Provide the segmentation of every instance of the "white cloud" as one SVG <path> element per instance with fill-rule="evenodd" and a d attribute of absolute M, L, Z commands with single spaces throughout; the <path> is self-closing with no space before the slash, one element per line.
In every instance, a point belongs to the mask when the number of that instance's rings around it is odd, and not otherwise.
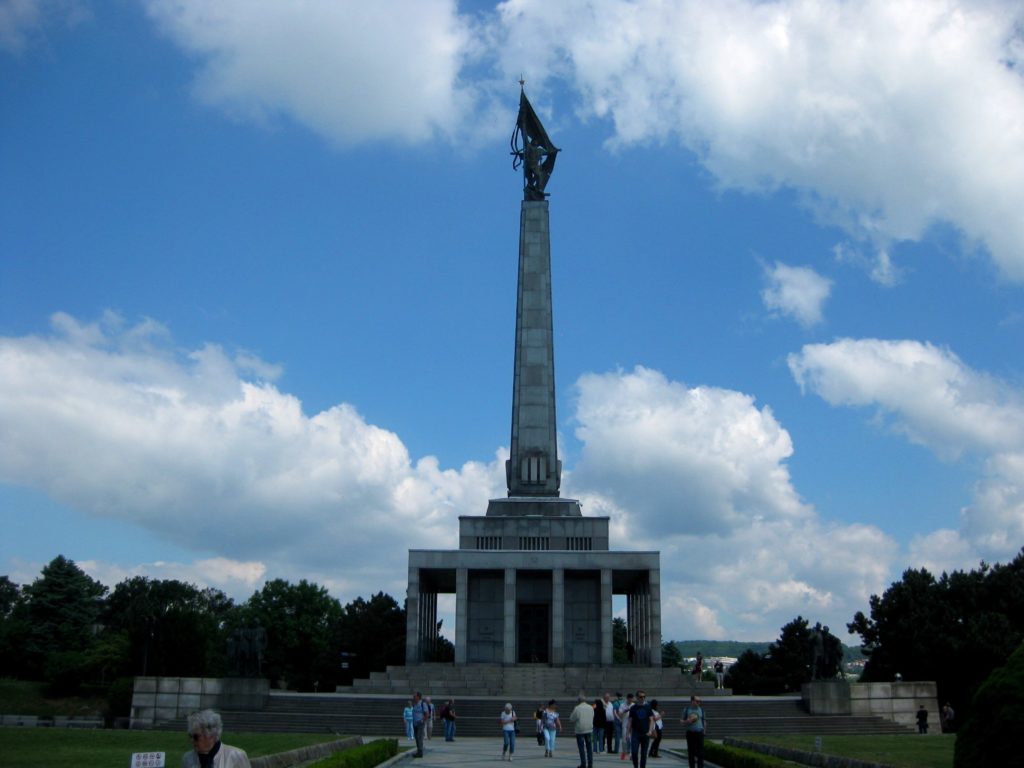
<path fill-rule="evenodd" d="M 1024 392 L 1007 383 L 968 367 L 951 351 L 916 341 L 857 340 L 843 339 L 830 344 L 806 345 L 799 354 L 789 356 L 789 367 L 798 384 L 834 405 L 874 407 L 880 419 L 915 443 L 925 446 L 946 460 L 954 460 L 967 451 L 984 457 L 984 477 L 977 483 L 973 505 L 962 512 L 963 522 L 960 534 L 979 558 L 1013 557 L 1024 540 L 1024 488 L 1020 479 L 1024 474 Z M 948 532 L 938 532 L 915 543 L 913 548 L 923 553 L 948 552 L 962 562 L 963 544 L 951 540 Z"/>
<path fill-rule="evenodd" d="M 195 562 L 106 563 L 87 558 L 82 567 L 110 586 L 130 575 L 172 578 L 217 587 L 242 600 L 265 578 L 312 579 L 344 600 L 382 590 L 402 598 L 408 548 L 455 548 L 454 527 L 459 514 L 482 514 L 488 498 L 504 495 L 504 449 L 490 462 L 445 469 L 431 456 L 412 461 L 398 436 L 365 422 L 351 405 L 342 404 L 309 417 L 297 399 L 264 382 L 246 381 L 234 356 L 212 343 L 191 352 L 178 350 L 166 329 L 151 320 L 133 325 L 110 313 L 88 325 L 66 315 L 55 315 L 53 334 L 0 340 L 0 481 L 36 488 L 86 515 L 115 519 L 196 554 Z M 632 372 L 583 376 L 578 383 L 577 433 L 582 443 L 581 461 L 566 476 L 566 492 L 580 495 L 587 515 L 610 515 L 614 548 L 662 551 L 665 637 L 726 636 L 765 640 L 799 612 L 834 623 L 848 618 L 883 586 L 894 555 L 892 542 L 877 530 L 860 526 L 827 526 L 799 498 L 784 464 L 793 451 L 789 436 L 766 407 L 757 408 L 749 395 L 712 388 L 688 388 L 642 367 Z M 245 357 L 248 370 L 264 366 Z"/>
<path fill-rule="evenodd" d="M 477 43 L 469 31 L 469 18 L 458 15 L 454 0 L 387 0 L 369 3 L 307 3 L 302 5 L 244 0 L 147 0 L 146 7 L 160 28 L 201 64 L 195 90 L 201 99 L 242 118 L 262 120 L 282 115 L 296 120 L 334 142 L 345 144 L 382 140 L 422 142 L 440 135 L 455 137 L 474 100 L 471 89 L 460 80 L 460 72 Z"/>
<path fill-rule="evenodd" d="M 661 551 L 662 570 L 663 630 L 666 637 L 736 637 L 744 639 L 773 639 L 782 625 L 799 613 L 840 627 L 866 605 L 869 595 L 883 590 L 898 554 L 896 544 L 878 529 L 861 525 L 827 525 L 800 499 L 785 464 L 794 451 L 789 436 L 767 408 L 757 409 L 751 396 L 709 387 L 687 387 L 650 370 L 638 367 L 635 371 L 585 375 L 578 380 L 577 436 L 583 444 L 578 465 L 566 476 L 567 493 L 580 495 L 586 515 L 609 515 L 615 548 Z"/>
<path fill-rule="evenodd" d="M 1020 189 L 1024 188 L 1024 45 L 1021 34 L 1024 12 L 1018 3 L 911 0 L 850 3 L 810 0 L 649 3 L 620 0 L 580 0 L 553 5 L 545 0 L 508 0 L 499 6 L 506 39 L 498 48 L 508 77 L 529 60 L 536 71 L 566 77 L 581 94 L 580 114 L 612 120 L 615 145 L 677 141 L 695 153 L 723 186 L 753 191 L 795 188 L 824 220 L 841 224 L 857 239 L 870 243 L 880 252 L 875 279 L 887 280 L 889 242 L 921 239 L 935 222 L 950 222 L 970 240 L 985 243 L 1000 269 L 1016 280 L 1024 279 L 1024 220 L 1016 209 Z"/>
<path fill-rule="evenodd" d="M 308 417 L 297 399 L 268 384 L 244 380 L 232 358 L 213 344 L 183 355 L 173 347 L 166 331 L 150 321 L 128 327 L 113 314 L 90 326 L 57 314 L 51 337 L 0 338 L 0 481 L 36 488 L 82 512 L 140 526 L 165 540 L 201 555 L 216 550 L 218 558 L 201 557 L 195 576 L 215 585 L 251 578 L 257 567 L 282 576 L 315 574 L 352 587 L 359 594 L 384 588 L 401 595 L 409 546 L 452 547 L 451 528 L 458 514 L 479 514 L 504 481 L 501 456 L 488 466 L 470 462 L 460 470 L 440 470 L 432 456 L 413 463 L 397 435 L 366 423 L 353 407 L 345 403 Z M 146 573 L 180 572 L 169 565 L 162 570 L 150 564 Z"/>
<path fill-rule="evenodd" d="M 809 267 L 794 267 L 776 261 L 772 267 L 764 265 L 764 276 L 767 284 L 761 295 L 766 308 L 773 312 L 791 317 L 804 327 L 809 327 L 820 323 L 823 318 L 823 305 L 831 293 L 832 281 L 820 275 Z"/>
<path fill-rule="evenodd" d="M 74 26 L 90 17 L 90 13 L 85 5 L 77 0 L 0 0 L 0 50 L 13 54 L 20 54 L 38 38 L 42 37 L 47 27 L 51 25 L 64 24 L 68 26 Z"/>

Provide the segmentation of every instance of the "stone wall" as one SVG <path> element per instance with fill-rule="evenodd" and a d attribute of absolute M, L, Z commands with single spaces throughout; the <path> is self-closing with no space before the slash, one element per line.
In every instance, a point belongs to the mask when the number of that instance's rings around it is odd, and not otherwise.
<path fill-rule="evenodd" d="M 817 681 L 803 685 L 802 692 L 804 705 L 812 715 L 844 715 L 881 717 L 905 726 L 916 728 L 916 714 L 920 706 L 924 705 L 928 712 L 929 733 L 940 733 L 939 706 L 936 683 L 932 681 L 869 683 L 852 683 L 837 681 Z"/>
<path fill-rule="evenodd" d="M 265 707 L 269 692 L 269 681 L 261 679 L 161 677 L 136 677 L 134 687 L 131 711 L 131 728 L 150 728 L 160 722 L 180 719 L 184 730 L 184 719 L 190 713 L 204 709 L 229 709 L 261 710 Z"/>

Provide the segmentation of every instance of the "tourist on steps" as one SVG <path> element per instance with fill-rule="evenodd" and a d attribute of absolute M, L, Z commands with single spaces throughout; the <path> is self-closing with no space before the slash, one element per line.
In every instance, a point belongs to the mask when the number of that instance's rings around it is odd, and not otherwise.
<path fill-rule="evenodd" d="M 545 740 L 545 757 L 553 757 L 554 753 L 557 732 L 561 731 L 562 727 L 557 709 L 557 702 L 553 699 L 548 702 L 543 714 L 543 732 Z"/>

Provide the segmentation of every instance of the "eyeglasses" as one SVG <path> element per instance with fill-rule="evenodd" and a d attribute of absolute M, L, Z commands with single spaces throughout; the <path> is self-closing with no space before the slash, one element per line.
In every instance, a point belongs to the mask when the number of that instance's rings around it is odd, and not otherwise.
<path fill-rule="evenodd" d="M 208 736 L 209 735 L 203 732 L 199 733 L 191 733 L 190 736 L 191 740 L 197 741 Z"/>

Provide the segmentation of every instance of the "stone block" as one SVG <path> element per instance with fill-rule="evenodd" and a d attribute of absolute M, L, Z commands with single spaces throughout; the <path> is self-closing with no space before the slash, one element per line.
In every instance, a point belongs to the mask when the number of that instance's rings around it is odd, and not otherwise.
<path fill-rule="evenodd" d="M 203 682 L 202 678 L 180 678 L 179 691 L 184 694 L 200 694 L 203 689 Z"/>
<path fill-rule="evenodd" d="M 176 694 L 179 692 L 180 682 L 180 678 L 176 677 L 161 677 L 157 679 L 157 692 L 161 694 Z"/>
<path fill-rule="evenodd" d="M 134 693 L 155 693 L 157 689 L 157 678 L 153 677 L 136 677 L 134 683 Z"/>

